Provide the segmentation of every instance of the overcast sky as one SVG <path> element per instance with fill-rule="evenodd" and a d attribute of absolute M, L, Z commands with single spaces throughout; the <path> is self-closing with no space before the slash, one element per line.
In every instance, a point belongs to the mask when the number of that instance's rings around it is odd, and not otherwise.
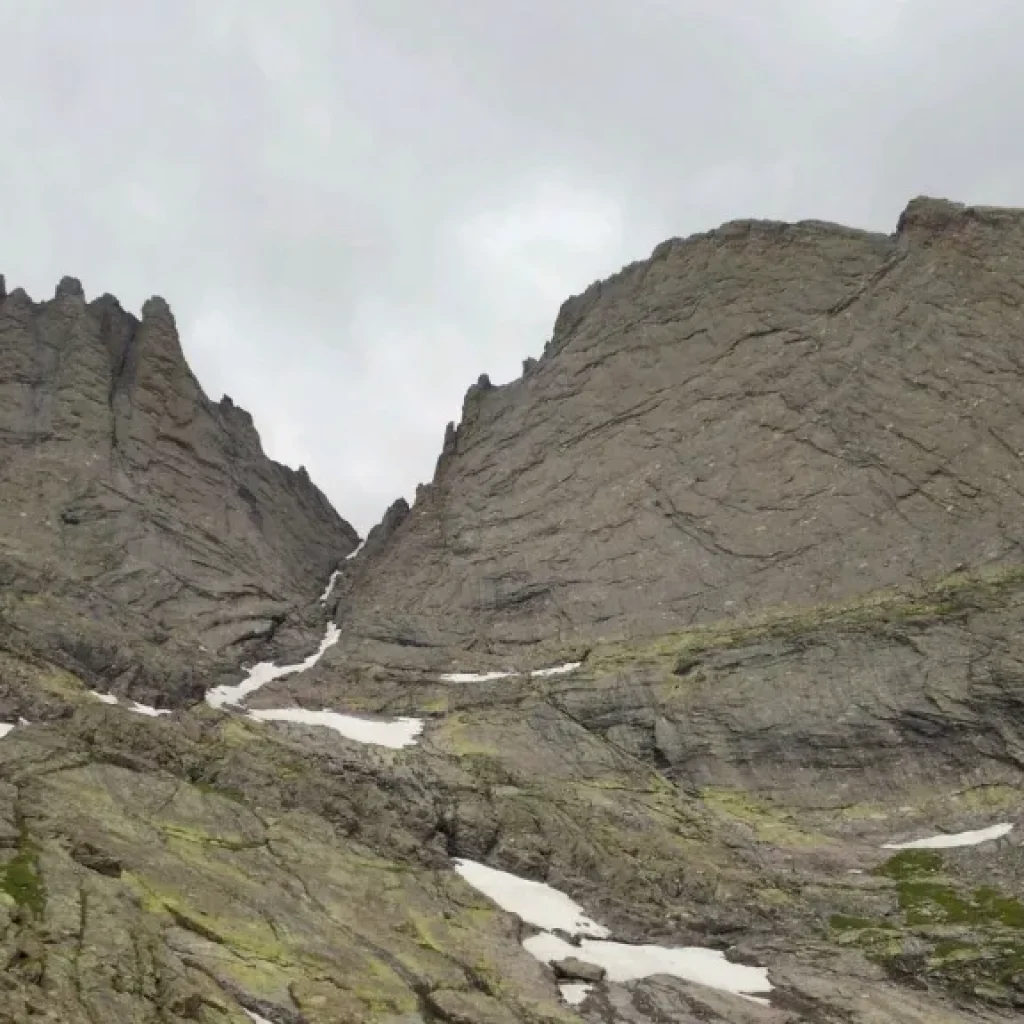
<path fill-rule="evenodd" d="M 971 202 L 1024 205 L 1024 2 L 1016 0 L 94 0 L 0 0 L 3 52 L 0 64 L 0 272 L 41 300 L 65 273 L 82 278 L 89 298 L 110 290 L 135 312 L 152 293 L 172 303 L 192 366 L 212 399 L 226 392 L 253 413 L 269 454 L 296 467 L 301 463 L 363 535 L 391 501 L 431 477 L 447 420 L 458 418 L 463 393 L 482 371 L 501 384 L 519 375 L 523 358 L 541 353 L 561 300 L 649 252 L 660 241 L 741 217 L 823 218 L 891 232 L 906 201 L 921 192 Z"/>

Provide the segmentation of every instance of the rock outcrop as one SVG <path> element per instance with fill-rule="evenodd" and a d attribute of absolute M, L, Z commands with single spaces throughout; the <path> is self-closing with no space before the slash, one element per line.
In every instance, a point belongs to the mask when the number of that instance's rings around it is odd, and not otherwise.
<path fill-rule="evenodd" d="M 1024 1003 L 1024 575 L 1019 507 L 1024 488 L 1024 213 L 915 199 L 890 237 L 819 223 L 740 222 L 671 243 L 565 304 L 543 355 L 503 388 L 481 376 L 445 437 L 434 480 L 388 512 L 362 545 L 306 477 L 265 460 L 250 419 L 229 402 L 209 403 L 186 367 L 166 304 L 152 299 L 137 322 L 107 297 L 88 304 L 69 278 L 44 305 L 0 290 L 0 813 L 0 1024 L 252 1024 L 438 1024 L 690 1024 L 961 1024 L 1018 1020 Z M 517 918 L 472 888 L 453 868 L 470 860 L 548 884 L 569 895 L 617 949 L 597 955 L 570 929 Z M 268 655 L 296 664 L 285 675 L 258 669 L 238 700 L 201 700 L 216 684 L 241 682 L 240 663 Z M 770 989 L 732 985 L 728 971 L 767 972 Z M 404 720 L 402 742 L 384 742 L 382 718 Z M 539 930 L 558 955 L 534 957 Z"/>

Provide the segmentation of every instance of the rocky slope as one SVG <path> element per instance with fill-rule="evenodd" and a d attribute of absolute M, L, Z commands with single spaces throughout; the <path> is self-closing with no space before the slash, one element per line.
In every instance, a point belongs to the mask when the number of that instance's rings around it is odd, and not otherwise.
<path fill-rule="evenodd" d="M 1020 555 L 1024 211 L 967 208 L 924 198 L 910 204 L 891 238 L 829 225 L 744 222 L 670 244 L 564 305 L 545 353 L 510 386 L 470 388 L 460 425 L 449 429 L 435 478 L 410 508 L 397 502 L 354 558 L 355 536 L 304 477 L 267 462 L 245 414 L 207 402 L 184 363 L 166 306 L 154 300 L 137 323 L 108 299 L 87 304 L 72 281 L 40 307 L 14 292 L 0 309 L 3 602 L 0 620 L 0 719 L 16 725 L 0 741 L 0 1022 L 274 1024 L 584 1021 L 609 1024 L 959 1024 L 1017 1020 L 1024 1009 L 1024 560 Z M 635 969 L 651 943 L 766 969 L 771 989 L 730 990 L 725 960 L 712 973 L 635 970 L 604 976 L 585 961 L 558 968 L 591 986 L 578 1006 L 522 943 L 537 931 L 459 878 L 457 857 L 556 885 L 602 923 Z M 233 694 L 241 660 L 262 654 L 296 662 L 317 649 L 330 615 L 341 629 L 302 669 Z M 892 843 L 968 830 L 963 847 L 897 850 Z M 127 697 L 179 709 L 162 717 L 134 714 Z M 397 717 L 416 720 L 399 743 L 383 738 Z M 122 701 L 105 705 L 87 691 L 113 686 Z M 317 598 L 341 558 L 328 601 Z"/>

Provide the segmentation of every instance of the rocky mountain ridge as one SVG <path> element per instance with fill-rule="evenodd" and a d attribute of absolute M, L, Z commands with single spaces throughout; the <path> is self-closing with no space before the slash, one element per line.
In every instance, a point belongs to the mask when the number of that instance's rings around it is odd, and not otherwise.
<path fill-rule="evenodd" d="M 250 416 L 225 396 L 218 404 L 209 401 L 185 362 L 172 313 L 162 298 L 149 299 L 137 320 L 107 294 L 87 303 L 80 281 L 65 277 L 49 302 L 34 303 L 21 288 L 8 293 L 0 282 L 0 572 L 7 592 L 67 603 L 63 613 L 75 628 L 36 637 L 32 619 L 18 623 L 23 643 L 49 656 L 61 649 L 66 666 L 144 698 L 173 703 L 200 697 L 205 686 L 189 669 L 203 662 L 193 652 L 207 653 L 203 671 L 234 670 L 249 640 L 265 641 L 298 603 L 311 598 L 338 560 L 355 547 L 358 538 L 302 470 L 297 472 L 266 459 Z M 140 633 L 155 650 L 152 657 L 117 648 Z M 181 674 L 167 662 L 183 661 Z"/>
<path fill-rule="evenodd" d="M 49 304 L 13 291 L 0 305 L 0 955 L 0 1024 L 338 1023 L 871 1024 L 1018 1020 L 1024 1001 L 1024 665 L 1021 656 L 1024 561 L 1020 556 L 1024 211 L 977 208 L 923 198 L 910 203 L 891 237 L 822 223 L 739 222 L 667 244 L 563 305 L 545 353 L 500 389 L 481 377 L 446 434 L 433 481 L 391 508 L 362 545 L 306 477 L 266 460 L 248 415 L 205 397 L 185 363 L 167 304 L 151 299 L 138 320 L 66 278 Z"/>

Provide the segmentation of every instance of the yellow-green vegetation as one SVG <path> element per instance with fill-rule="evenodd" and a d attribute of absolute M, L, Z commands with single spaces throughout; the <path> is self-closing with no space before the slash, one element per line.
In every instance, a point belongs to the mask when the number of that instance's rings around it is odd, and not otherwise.
<path fill-rule="evenodd" d="M 793 814 L 775 806 L 769 800 L 753 796 L 747 791 L 715 787 L 706 787 L 700 792 L 705 804 L 713 810 L 741 821 L 751 826 L 758 840 L 782 847 L 814 847 L 828 844 L 830 840 L 825 836 L 800 829 L 795 824 Z"/>
<path fill-rule="evenodd" d="M 460 713 L 454 713 L 446 717 L 433 735 L 434 742 L 441 748 L 458 756 L 487 755 L 496 756 L 499 752 L 496 746 L 489 742 L 482 736 L 483 730 L 468 720 L 466 716 Z"/>
<path fill-rule="evenodd" d="M 901 920 L 875 920 L 837 913 L 828 922 L 834 939 L 843 944 L 854 944 L 897 976 L 906 971 L 906 939 L 913 937 L 915 945 L 930 947 L 923 953 L 915 954 L 921 974 L 953 989 L 985 999 L 1003 1000 L 1006 987 L 1024 967 L 1024 904 L 988 885 L 968 891 L 947 874 L 942 855 L 930 850 L 902 850 L 872 871 L 876 876 L 893 881 Z"/>
<path fill-rule="evenodd" d="M 60 700 L 80 700 L 87 695 L 87 687 L 77 676 L 51 663 L 33 660 L 5 651 L 0 651 L 0 678 L 21 683 L 44 692 Z"/>
<path fill-rule="evenodd" d="M 976 786 L 952 792 L 943 790 L 937 793 L 934 789 L 911 789 L 901 794 L 899 817 L 904 823 L 907 819 L 909 807 L 923 819 L 931 819 L 941 814 L 962 813 L 977 811 L 1002 811 L 1024 805 L 1024 793 L 1018 788 L 1008 785 L 993 784 Z M 835 808 L 834 813 L 840 821 L 885 821 L 894 814 L 893 808 L 878 804 L 860 802 Z"/>
<path fill-rule="evenodd" d="M 209 789 L 108 765 L 92 765 L 48 775 L 40 785 L 42 803 L 67 835 L 82 836 L 100 830 L 122 864 L 121 877 L 101 883 L 131 897 L 128 903 L 158 932 L 167 933 L 190 960 L 256 998 L 283 1005 L 295 1000 L 312 1024 L 348 1019 L 372 1022 L 416 1012 L 424 991 L 485 992 L 504 1003 L 545 1006 L 550 1020 L 559 1012 L 553 988 L 519 944 L 515 929 L 485 899 L 470 891 L 452 871 L 436 872 L 345 840 L 326 820 L 307 812 L 283 811 L 261 817 L 248 805 Z M 15 871 L 18 901 L 26 900 L 22 875 Z"/>
<path fill-rule="evenodd" d="M 18 905 L 26 908 L 37 918 L 41 917 L 45 908 L 46 896 L 38 865 L 37 852 L 31 840 L 23 834 L 18 851 L 7 863 L 0 868 L 0 888 Z"/>
<path fill-rule="evenodd" d="M 611 671 L 629 664 L 667 664 L 675 675 L 685 678 L 691 675 L 699 664 L 699 654 L 747 645 L 772 639 L 812 633 L 825 629 L 862 629 L 889 624 L 932 621 L 974 608 L 1005 605 L 1012 594 L 1024 588 L 1024 565 L 1008 565 L 977 572 L 959 572 L 913 588 L 890 588 L 873 592 L 844 601 L 797 608 L 780 607 L 744 620 L 724 620 L 637 643 L 626 641 L 598 644 L 587 660 L 586 667 L 589 672 Z"/>
<path fill-rule="evenodd" d="M 160 824 L 159 827 L 169 841 L 179 841 L 207 846 L 219 847 L 226 850 L 237 851 L 254 848 L 262 845 L 262 843 L 254 843 L 241 837 L 237 838 L 218 836 L 210 834 L 203 829 L 186 827 L 172 824 Z"/>
<path fill-rule="evenodd" d="M 1016 899 L 1002 895 L 992 887 L 977 888 L 971 893 L 960 893 L 943 874 L 943 859 L 937 852 L 925 850 L 908 850 L 898 853 L 873 871 L 877 875 L 896 880 L 900 908 L 904 913 L 907 925 L 953 924 L 1002 926 L 1024 930 L 1024 906 Z"/>

